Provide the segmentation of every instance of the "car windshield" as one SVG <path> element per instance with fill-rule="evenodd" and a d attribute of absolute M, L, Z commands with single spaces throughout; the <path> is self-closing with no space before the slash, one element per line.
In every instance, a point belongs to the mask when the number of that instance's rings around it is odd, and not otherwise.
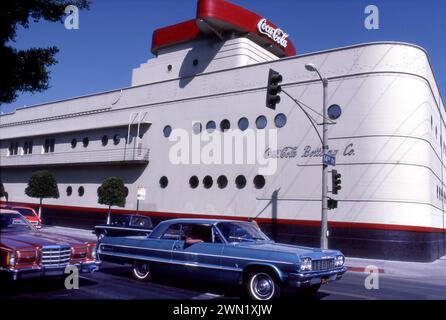
<path fill-rule="evenodd" d="M 19 209 L 12 209 L 16 211 L 17 211 L 24 216 L 31 217 L 35 217 L 35 215 L 33 211 L 29 209 L 25 209 L 21 208 Z"/>
<path fill-rule="evenodd" d="M 220 230 L 222 234 L 228 242 L 249 242 L 269 240 L 269 238 L 255 225 L 251 223 L 247 222 L 221 222 L 217 224 L 218 229 Z"/>
<path fill-rule="evenodd" d="M 35 230 L 33 226 L 28 223 L 21 215 L 13 213 L 4 213 L 0 214 L 0 231 L 3 232 L 12 231 L 16 232 L 33 231 Z"/>

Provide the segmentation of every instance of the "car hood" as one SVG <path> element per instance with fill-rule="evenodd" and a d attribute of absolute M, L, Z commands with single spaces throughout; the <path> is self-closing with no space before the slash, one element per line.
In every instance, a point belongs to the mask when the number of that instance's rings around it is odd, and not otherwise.
<path fill-rule="evenodd" d="M 298 255 L 304 257 L 310 257 L 315 259 L 342 254 L 336 250 L 323 250 L 319 248 L 315 248 L 300 246 L 277 243 L 270 241 L 260 241 L 262 242 L 248 243 L 250 242 L 242 243 L 237 244 L 240 247 L 246 247 L 251 249 L 269 251 L 279 253 L 290 253 Z"/>
<path fill-rule="evenodd" d="M 85 244 L 86 243 L 77 239 L 65 236 L 51 234 L 43 232 L 2 232 L 0 238 L 1 244 L 10 248 L 18 248 L 30 246 L 39 246 L 58 245 L 62 245 L 66 244 L 73 245 Z"/>

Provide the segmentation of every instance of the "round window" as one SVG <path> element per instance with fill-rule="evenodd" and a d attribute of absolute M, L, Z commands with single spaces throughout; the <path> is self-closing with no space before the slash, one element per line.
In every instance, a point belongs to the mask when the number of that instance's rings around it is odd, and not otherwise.
<path fill-rule="evenodd" d="M 238 177 L 237 175 L 235 182 L 238 189 L 243 189 L 246 185 L 246 181 L 247 183 L 245 176 L 241 175 L 239 175 Z"/>
<path fill-rule="evenodd" d="M 71 186 L 68 186 L 66 190 L 66 192 L 67 196 L 71 196 L 72 195 L 72 191 L 73 191 Z"/>
<path fill-rule="evenodd" d="M 226 176 L 222 175 L 223 176 L 219 176 L 217 180 L 218 187 L 221 189 L 223 189 L 227 186 L 228 182 L 228 180 Z"/>
<path fill-rule="evenodd" d="M 108 142 L 109 139 L 107 135 L 105 135 L 103 136 L 101 142 L 102 140 L 102 145 L 105 146 L 109 143 Z"/>
<path fill-rule="evenodd" d="M 83 186 L 80 186 L 78 189 L 78 194 L 81 198 L 83 196 L 85 191 Z"/>
<path fill-rule="evenodd" d="M 192 176 L 189 181 L 190 187 L 193 189 L 197 188 L 199 184 L 199 180 L 197 176 Z"/>
<path fill-rule="evenodd" d="M 263 175 L 257 175 L 253 180 L 254 185 L 256 189 L 262 189 L 265 185 L 265 179 Z"/>
<path fill-rule="evenodd" d="M 230 121 L 226 119 L 225 119 L 221 121 L 220 126 L 221 131 L 223 131 L 223 132 L 230 129 L 231 125 L 230 126 Z"/>
<path fill-rule="evenodd" d="M 244 117 L 240 119 L 238 123 L 238 126 L 241 131 L 245 131 L 249 126 L 249 120 L 245 117 Z"/>
<path fill-rule="evenodd" d="M 206 189 L 207 189 L 211 188 L 213 184 L 213 180 L 211 176 L 205 176 L 205 178 L 203 180 L 203 184 Z"/>
<path fill-rule="evenodd" d="M 267 121 L 266 117 L 262 115 L 263 116 L 259 116 L 256 120 L 256 127 L 259 129 L 264 129 L 267 125 Z"/>
<path fill-rule="evenodd" d="M 327 111 L 328 116 L 331 120 L 335 120 L 339 118 L 341 116 L 342 112 L 342 110 L 340 106 L 336 104 L 334 104 L 330 106 Z"/>
<path fill-rule="evenodd" d="M 216 129 L 216 125 L 215 121 L 209 121 L 206 126 L 206 130 L 210 133 L 214 131 Z"/>
<path fill-rule="evenodd" d="M 277 114 L 274 120 L 275 124 L 277 128 L 281 128 L 285 126 L 287 122 L 287 118 L 285 114 L 281 113 L 279 114 Z"/>
<path fill-rule="evenodd" d="M 89 138 L 87 137 L 86 136 L 83 140 L 83 146 L 86 147 L 89 145 Z"/>
<path fill-rule="evenodd" d="M 196 134 L 200 134 L 202 130 L 202 124 L 199 122 L 195 122 L 193 125 L 193 133 Z"/>
<path fill-rule="evenodd" d="M 75 148 L 77 144 L 77 138 L 76 140 L 75 138 L 71 140 L 71 148 Z"/>
<path fill-rule="evenodd" d="M 170 135 L 172 131 L 172 130 L 171 126 L 168 125 L 164 127 L 163 131 L 164 137 L 168 138 Z"/>
<path fill-rule="evenodd" d="M 161 177 L 159 183 L 161 188 L 163 189 L 167 187 L 168 185 L 168 178 L 166 176 L 162 176 L 164 177 Z"/>
<path fill-rule="evenodd" d="M 119 134 L 115 134 L 113 138 L 113 141 L 114 145 L 118 145 L 120 142 L 121 137 L 120 136 Z"/>

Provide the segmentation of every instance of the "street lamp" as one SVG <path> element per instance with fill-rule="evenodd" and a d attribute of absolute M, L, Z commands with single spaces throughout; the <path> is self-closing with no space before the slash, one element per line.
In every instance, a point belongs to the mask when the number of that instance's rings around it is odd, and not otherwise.
<path fill-rule="evenodd" d="M 321 249 L 328 249 L 328 218 L 327 214 L 328 210 L 327 205 L 327 166 L 322 159 L 322 195 L 321 218 Z M 323 114 L 322 124 L 323 128 L 322 133 L 322 150 L 324 156 L 328 151 L 328 144 L 326 116 L 327 114 L 327 96 L 328 80 L 327 78 L 323 78 L 319 71 L 315 65 L 311 63 L 307 63 L 304 68 L 310 72 L 316 72 L 323 84 Z"/>

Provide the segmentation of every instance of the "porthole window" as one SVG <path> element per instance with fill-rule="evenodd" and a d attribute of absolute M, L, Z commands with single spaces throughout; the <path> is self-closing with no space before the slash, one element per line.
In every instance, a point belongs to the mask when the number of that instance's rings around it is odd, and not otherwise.
<path fill-rule="evenodd" d="M 238 177 L 237 175 L 235 182 L 238 189 L 243 189 L 246 185 L 246 181 L 247 183 L 245 176 L 241 175 L 239 175 Z"/>
<path fill-rule="evenodd" d="M 267 125 L 267 121 L 266 117 L 262 115 L 263 116 L 259 116 L 256 120 L 256 127 L 259 129 L 264 129 Z"/>
<path fill-rule="evenodd" d="M 197 176 L 192 176 L 189 181 L 190 187 L 193 189 L 197 188 L 199 184 L 199 180 Z"/>
<path fill-rule="evenodd" d="M 275 124 L 277 128 L 281 128 L 285 126 L 287 122 L 287 118 L 285 114 L 281 113 L 277 115 L 276 116 L 274 120 Z"/>
<path fill-rule="evenodd" d="M 193 62 L 193 66 L 197 66 L 199 62 L 198 59 L 194 59 Z"/>
<path fill-rule="evenodd" d="M 74 148 L 76 147 L 77 143 L 77 138 L 76 140 L 75 138 L 71 140 L 71 148 L 75 149 Z"/>
<path fill-rule="evenodd" d="M 83 186 L 80 186 L 78 189 L 78 194 L 81 198 L 83 196 L 85 191 Z"/>
<path fill-rule="evenodd" d="M 210 133 L 214 131 L 216 129 L 216 125 L 215 121 L 212 121 L 212 120 L 208 122 L 206 126 L 206 130 Z"/>
<path fill-rule="evenodd" d="M 203 180 L 203 184 L 206 189 L 207 189 L 211 188 L 213 184 L 213 180 L 211 176 L 205 176 Z"/>
<path fill-rule="evenodd" d="M 120 136 L 119 134 L 115 134 L 113 138 L 113 141 L 114 145 L 118 145 L 120 142 L 121 137 Z"/>
<path fill-rule="evenodd" d="M 246 118 L 244 117 L 240 119 L 238 123 L 238 126 L 241 131 L 245 131 L 249 126 L 249 120 Z"/>
<path fill-rule="evenodd" d="M 109 139 L 107 135 L 104 135 L 101 140 L 103 146 L 105 146 L 109 143 L 108 142 Z"/>
<path fill-rule="evenodd" d="M 168 185 L 168 178 L 166 176 L 162 176 L 164 177 L 161 177 L 159 183 L 161 188 L 163 189 L 167 187 Z"/>
<path fill-rule="evenodd" d="M 163 131 L 164 137 L 168 138 L 170 135 L 172 131 L 172 130 L 171 126 L 168 125 L 164 127 Z"/>
<path fill-rule="evenodd" d="M 228 184 L 228 180 L 226 176 L 222 175 L 223 176 L 219 176 L 217 180 L 217 184 L 220 189 L 222 189 L 226 188 L 227 184 Z"/>
<path fill-rule="evenodd" d="M 87 147 L 89 144 L 89 139 L 90 138 L 86 137 L 83 139 L 83 147 Z"/>
<path fill-rule="evenodd" d="M 230 126 L 230 121 L 226 119 L 225 119 L 221 121 L 220 126 L 221 131 L 223 132 L 230 129 L 231 125 Z"/>
<path fill-rule="evenodd" d="M 167 67 L 168 72 L 171 72 L 173 67 L 172 66 L 170 63 Z"/>
<path fill-rule="evenodd" d="M 196 134 L 200 134 L 202 130 L 202 124 L 199 122 L 195 122 L 193 125 L 193 133 Z"/>
<path fill-rule="evenodd" d="M 72 195 L 72 191 L 73 191 L 71 186 L 69 186 L 66 188 L 66 192 L 67 196 L 71 196 Z"/>
<path fill-rule="evenodd" d="M 262 189 L 265 185 L 265 179 L 263 175 L 258 175 L 254 177 L 253 182 L 256 189 Z"/>

